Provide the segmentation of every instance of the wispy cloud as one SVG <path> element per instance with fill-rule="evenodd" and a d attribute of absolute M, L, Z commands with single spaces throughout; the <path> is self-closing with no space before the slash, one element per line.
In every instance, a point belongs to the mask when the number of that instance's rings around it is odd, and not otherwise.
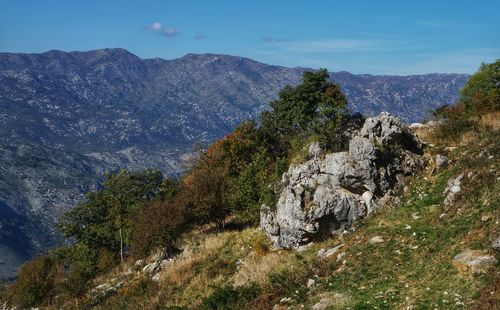
<path fill-rule="evenodd" d="M 146 28 L 149 29 L 151 31 L 158 33 L 163 36 L 170 38 L 178 35 L 180 33 L 179 32 L 176 28 L 167 26 L 163 26 L 162 24 L 158 22 L 155 22 L 150 25 Z"/>
<path fill-rule="evenodd" d="M 449 30 L 451 29 L 464 28 L 470 29 L 479 26 L 478 24 L 467 23 L 461 22 L 451 21 L 447 21 L 439 20 L 441 21 L 425 20 L 422 20 L 418 21 L 414 21 L 413 24 L 414 24 L 421 27 L 430 28 L 439 28 Z"/>
<path fill-rule="evenodd" d="M 275 43 L 286 42 L 290 41 L 290 40 L 282 38 L 269 36 L 265 36 L 261 38 L 262 43 L 263 42 L 270 43 Z"/>
<path fill-rule="evenodd" d="M 208 37 L 204 34 L 198 34 L 194 36 L 194 39 L 197 40 L 203 40 L 207 38 Z"/>
<path fill-rule="evenodd" d="M 389 42 L 380 40 L 356 39 L 329 39 L 325 40 L 301 41 L 294 41 L 286 42 L 280 46 L 285 50 L 290 52 L 313 53 L 322 53 L 345 52 L 358 51 L 356 52 L 364 51 L 362 52 L 371 51 L 379 51 L 388 50 Z"/>
<path fill-rule="evenodd" d="M 459 50 L 446 53 L 431 53 L 414 55 L 415 61 L 412 65 L 404 66 L 400 66 L 400 69 L 407 72 L 420 73 L 442 72 L 455 73 L 472 73 L 476 71 L 482 62 L 492 62 L 499 58 L 500 52 L 500 47 L 488 47 L 484 48 L 475 48 Z"/>

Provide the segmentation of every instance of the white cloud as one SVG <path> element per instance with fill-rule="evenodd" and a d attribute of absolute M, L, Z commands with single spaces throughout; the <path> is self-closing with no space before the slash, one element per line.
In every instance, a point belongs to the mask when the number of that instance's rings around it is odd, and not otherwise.
<path fill-rule="evenodd" d="M 155 22 L 150 25 L 146 28 L 154 32 L 156 32 L 166 37 L 173 37 L 179 34 L 179 32 L 176 28 L 172 27 L 168 27 L 162 26 L 162 24 L 158 22 Z"/>
<path fill-rule="evenodd" d="M 160 31 L 162 29 L 162 25 L 158 22 L 155 22 L 149 26 L 150 29 L 154 31 Z"/>

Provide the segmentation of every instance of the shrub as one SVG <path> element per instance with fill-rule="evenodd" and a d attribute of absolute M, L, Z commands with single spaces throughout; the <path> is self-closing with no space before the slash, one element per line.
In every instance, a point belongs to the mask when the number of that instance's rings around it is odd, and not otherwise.
<path fill-rule="evenodd" d="M 96 266 L 99 272 L 106 272 L 108 271 L 115 266 L 118 260 L 117 253 L 112 252 L 107 249 L 101 249 L 98 253 L 98 257 L 97 259 Z"/>
<path fill-rule="evenodd" d="M 227 203 L 228 187 L 228 181 L 227 173 L 225 173 L 224 168 L 219 165 L 210 152 L 203 152 L 194 167 L 184 179 L 184 187 L 182 192 L 179 196 L 184 206 L 189 208 L 191 219 L 194 223 L 202 225 L 207 224 L 215 224 L 215 228 L 219 231 L 223 229 L 226 217 L 230 211 Z"/>
<path fill-rule="evenodd" d="M 232 212 L 240 222 L 245 223 L 254 224 L 258 223 L 260 215 L 260 208 L 263 203 L 267 203 L 274 198 L 274 193 L 269 186 L 273 181 L 274 167 L 275 164 L 265 151 L 254 154 L 251 162 L 246 165 L 236 177 L 232 179 L 230 189 L 228 192 L 228 203 Z"/>
<path fill-rule="evenodd" d="M 57 286 L 56 279 L 58 266 L 54 258 L 46 255 L 47 256 L 40 256 L 22 265 L 18 273 L 17 278 L 10 291 L 10 301 L 14 304 L 22 308 L 27 308 L 41 305 L 50 304 L 52 299 L 55 295 Z"/>
<path fill-rule="evenodd" d="M 134 256 L 139 257 L 147 256 L 153 250 L 159 247 L 166 248 L 170 253 L 175 249 L 175 244 L 180 235 L 190 227 L 186 221 L 186 208 L 178 198 L 167 202 L 154 202 L 149 206 L 140 210 L 135 220 L 132 232 L 132 252 Z"/>
<path fill-rule="evenodd" d="M 229 286 L 223 287 L 221 288 L 219 287 L 214 290 L 210 296 L 204 299 L 198 309 L 205 310 L 221 310 L 244 309 L 248 307 L 248 302 L 258 297 L 261 291 L 259 285 L 249 285 L 244 287 L 233 288 Z"/>
<path fill-rule="evenodd" d="M 270 249 L 270 242 L 266 235 L 262 233 L 258 233 L 252 240 L 252 248 L 256 255 L 258 256 L 262 256 L 268 253 Z"/>
<path fill-rule="evenodd" d="M 64 280 L 61 284 L 61 290 L 69 296 L 77 298 L 85 294 L 86 291 L 90 288 L 93 279 L 96 275 L 98 271 L 97 261 L 98 263 L 98 255 L 97 251 L 82 244 L 77 244 L 67 248 L 60 249 L 58 254 L 63 265 L 64 269 Z"/>
<path fill-rule="evenodd" d="M 473 130 L 477 130 L 480 126 L 480 120 L 482 115 L 500 110 L 500 59 L 495 62 L 490 64 L 482 64 L 479 70 L 471 76 L 461 91 L 460 101 L 453 106 L 444 106 L 434 111 L 434 116 L 442 122 L 436 132 L 436 138 L 446 140 L 456 140 L 464 133 Z"/>
<path fill-rule="evenodd" d="M 482 64 L 477 72 L 471 76 L 461 91 L 460 101 L 464 103 L 467 113 L 475 115 L 480 115 L 488 112 L 500 110 L 500 58 L 494 62 L 489 64 Z"/>

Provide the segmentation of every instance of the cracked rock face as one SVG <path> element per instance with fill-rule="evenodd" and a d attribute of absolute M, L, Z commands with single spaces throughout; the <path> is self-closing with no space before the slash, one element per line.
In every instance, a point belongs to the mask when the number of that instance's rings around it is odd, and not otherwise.
<path fill-rule="evenodd" d="M 278 248 L 294 248 L 320 237 L 334 233 L 340 233 L 351 226 L 353 222 L 366 216 L 376 208 L 378 199 L 382 197 L 406 176 L 422 168 L 422 143 L 413 133 L 396 118 L 387 113 L 383 113 L 378 116 L 366 120 L 358 135 L 350 141 L 348 151 L 327 154 L 321 157 L 318 151 L 309 152 L 311 159 L 304 163 L 290 166 L 288 171 L 283 175 L 280 188 L 282 188 L 275 210 L 264 205 L 261 212 L 261 226 Z"/>

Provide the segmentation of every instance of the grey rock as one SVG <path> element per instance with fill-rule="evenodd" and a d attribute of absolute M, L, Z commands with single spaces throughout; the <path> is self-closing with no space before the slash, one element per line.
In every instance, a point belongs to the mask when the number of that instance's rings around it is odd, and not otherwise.
<path fill-rule="evenodd" d="M 426 123 L 424 124 L 428 127 L 434 127 L 439 125 L 440 123 L 440 122 L 432 120 L 433 121 L 429 121 Z"/>
<path fill-rule="evenodd" d="M 443 168 L 447 166 L 449 160 L 446 156 L 439 154 L 437 154 L 435 158 L 435 163 L 437 168 Z"/>
<path fill-rule="evenodd" d="M 270 207 L 266 205 L 262 205 L 260 212 L 260 225 L 263 230 L 267 232 L 273 242 L 276 243 L 277 239 L 277 237 L 280 233 L 280 228 L 276 221 L 275 217 L 276 213 L 272 211 Z"/>
<path fill-rule="evenodd" d="M 500 235 L 499 235 L 496 240 L 492 243 L 491 248 L 495 251 L 500 252 Z"/>
<path fill-rule="evenodd" d="M 327 294 L 323 294 L 319 295 L 320 299 L 317 303 L 313 305 L 311 309 L 314 310 L 321 310 L 330 309 L 332 306 L 336 309 L 346 309 L 348 304 L 349 299 L 344 295 L 339 293 L 325 293 Z"/>
<path fill-rule="evenodd" d="M 377 148 L 369 139 L 357 136 L 352 139 L 349 143 L 349 155 L 353 160 L 360 161 L 372 161 L 376 159 L 379 151 Z"/>
<path fill-rule="evenodd" d="M 374 197 L 373 193 L 369 191 L 365 191 L 361 196 L 367 208 L 367 213 L 370 214 L 371 214 L 373 210 L 376 205 L 373 198 L 375 198 Z"/>
<path fill-rule="evenodd" d="M 367 119 L 364 124 L 361 130 L 360 135 L 382 145 L 390 145 L 399 144 L 403 136 L 402 125 L 400 121 L 395 117 L 386 112 L 382 112 L 379 116 Z"/>
<path fill-rule="evenodd" d="M 419 123 L 413 123 L 408 126 L 412 129 L 414 129 L 425 128 L 426 126 L 425 124 Z"/>
<path fill-rule="evenodd" d="M 323 151 L 321 147 L 319 142 L 316 141 L 311 143 L 308 148 L 308 152 L 309 158 L 315 158 L 319 157 L 322 153 Z"/>
<path fill-rule="evenodd" d="M 461 184 L 462 180 L 464 177 L 464 173 L 462 173 L 456 177 L 449 180 L 442 194 L 446 197 L 445 198 L 443 202 L 445 209 L 449 208 L 455 201 L 456 196 L 461 190 Z"/>
<path fill-rule="evenodd" d="M 155 274 L 158 270 L 159 266 L 159 262 L 153 262 L 148 264 L 143 267 L 142 272 L 146 273 Z"/>
<path fill-rule="evenodd" d="M 268 235 L 276 247 L 289 248 L 296 248 L 321 236 L 341 233 L 350 228 L 355 221 L 365 217 L 376 208 L 378 199 L 382 197 L 407 175 L 413 173 L 422 167 L 423 162 L 420 157 L 421 143 L 412 132 L 397 119 L 386 112 L 379 116 L 367 119 L 359 136 L 353 137 L 350 141 L 348 151 L 327 154 L 321 157 L 314 157 L 307 162 L 290 166 L 288 171 L 282 176 L 281 189 L 275 211 L 265 205 L 261 210 L 261 226 Z M 388 143 L 399 150 L 390 156 L 377 148 L 376 143 Z"/>
<path fill-rule="evenodd" d="M 493 256 L 488 254 L 486 251 L 474 250 L 467 250 L 453 257 L 453 264 L 459 271 L 467 273 L 469 272 L 475 274 L 485 273 L 497 263 L 497 259 Z"/>
<path fill-rule="evenodd" d="M 492 218 L 491 215 L 484 215 L 482 216 L 481 217 L 481 221 L 483 222 L 487 222 Z"/>
<path fill-rule="evenodd" d="M 343 244 L 341 244 L 329 249 L 326 249 L 322 248 L 318 251 L 317 256 L 319 258 L 324 258 L 329 257 L 336 253 L 342 248 Z"/>
<path fill-rule="evenodd" d="M 144 260 L 138 260 L 134 263 L 134 267 L 137 268 L 142 268 L 144 266 L 145 262 Z"/>
<path fill-rule="evenodd" d="M 316 281 L 313 279 L 308 279 L 307 284 L 307 288 L 313 288 L 315 285 Z"/>
<path fill-rule="evenodd" d="M 371 244 L 379 244 L 384 242 L 384 239 L 382 237 L 378 236 L 375 236 L 373 237 L 369 240 L 370 245 Z"/>
<path fill-rule="evenodd" d="M 310 248 L 314 243 L 315 242 L 312 242 L 305 244 L 298 247 L 296 251 L 300 253 L 301 252 L 303 252 Z"/>

